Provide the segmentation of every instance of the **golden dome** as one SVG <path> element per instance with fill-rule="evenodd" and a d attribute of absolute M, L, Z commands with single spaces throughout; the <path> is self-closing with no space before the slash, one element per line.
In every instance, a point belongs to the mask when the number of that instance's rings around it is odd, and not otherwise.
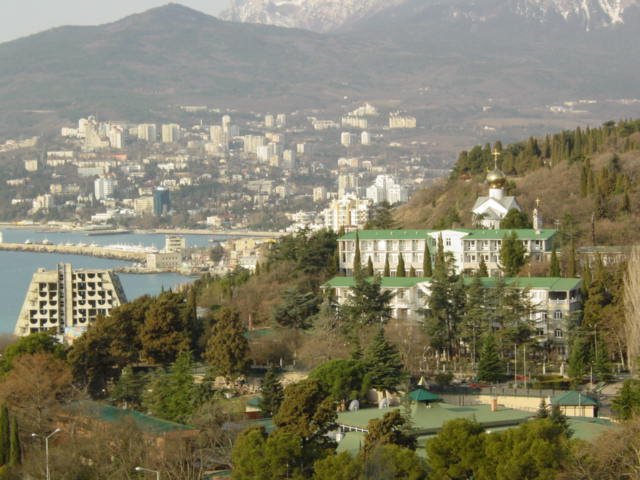
<path fill-rule="evenodd" d="M 494 169 L 487 174 L 486 180 L 490 187 L 491 188 L 501 188 L 505 185 L 506 181 L 506 176 L 503 172 L 498 169 Z"/>

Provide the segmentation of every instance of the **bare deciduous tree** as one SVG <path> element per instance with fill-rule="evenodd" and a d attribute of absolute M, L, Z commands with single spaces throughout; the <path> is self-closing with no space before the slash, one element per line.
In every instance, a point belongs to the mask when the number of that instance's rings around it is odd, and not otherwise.
<path fill-rule="evenodd" d="M 627 274 L 625 280 L 624 302 L 625 310 L 625 324 L 624 328 L 626 336 L 627 348 L 627 359 L 630 370 L 635 373 L 637 368 L 638 359 L 640 356 L 640 246 L 635 246 L 632 250 L 628 261 Z"/>

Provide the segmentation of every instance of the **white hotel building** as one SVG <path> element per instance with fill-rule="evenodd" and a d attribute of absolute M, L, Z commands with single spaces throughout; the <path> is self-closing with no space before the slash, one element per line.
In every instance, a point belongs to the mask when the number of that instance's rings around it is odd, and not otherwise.
<path fill-rule="evenodd" d="M 449 230 L 365 230 L 357 232 L 359 238 L 362 266 L 366 267 L 370 257 L 376 274 L 382 274 L 388 255 L 391 277 L 395 276 L 400 254 L 403 258 L 407 273 L 412 266 L 419 277 L 423 275 L 425 245 L 427 241 L 432 260 L 436 254 L 438 238 L 442 235 L 444 250 L 452 255 L 457 273 L 477 271 L 483 257 L 489 274 L 495 276 L 500 274 L 499 258 L 503 238 L 514 232 L 523 244 L 526 252 L 532 259 L 541 261 L 550 258 L 556 230 L 550 229 L 535 230 L 531 229 L 499 230 L 475 229 L 453 229 Z M 352 275 L 355 252 L 356 232 L 350 232 L 338 239 L 340 271 L 347 275 Z"/>

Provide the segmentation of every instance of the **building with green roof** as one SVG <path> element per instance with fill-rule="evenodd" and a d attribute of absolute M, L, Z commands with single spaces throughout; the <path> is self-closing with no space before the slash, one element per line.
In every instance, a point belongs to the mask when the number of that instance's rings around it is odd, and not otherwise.
<path fill-rule="evenodd" d="M 528 256 L 535 261 L 543 261 L 550 258 L 553 248 L 553 241 L 557 231 L 552 229 L 458 229 L 438 230 L 416 229 L 392 229 L 388 230 L 366 230 L 347 233 L 338 239 L 340 268 L 343 274 L 352 274 L 356 247 L 356 239 L 358 237 L 362 267 L 366 266 L 371 258 L 375 274 L 383 274 L 387 260 L 391 276 L 395 276 L 401 254 L 407 272 L 412 266 L 418 276 L 424 274 L 424 254 L 428 245 L 431 256 L 429 260 L 432 264 L 437 247 L 438 238 L 442 237 L 445 251 L 452 255 L 457 273 L 477 271 L 483 259 L 491 276 L 500 274 L 499 256 L 503 238 L 514 234 L 522 243 Z"/>
<path fill-rule="evenodd" d="M 520 277 L 506 278 L 486 277 L 479 280 L 485 288 L 492 288 L 502 281 L 506 288 L 516 288 L 525 291 L 532 308 L 528 319 L 534 323 L 536 339 L 541 342 L 548 342 L 559 356 L 567 357 L 567 334 L 570 322 L 582 308 L 581 287 L 581 280 L 576 278 L 542 277 Z M 382 291 L 392 291 L 393 297 L 390 303 L 393 318 L 406 321 L 421 322 L 424 317 L 422 311 L 427 307 L 430 295 L 431 279 L 427 277 L 374 277 L 380 282 Z M 323 285 L 324 290 L 331 293 L 337 304 L 341 305 L 347 302 L 351 295 L 351 290 L 355 285 L 355 277 L 334 277 Z M 471 277 L 464 277 L 465 284 L 469 284 L 475 280 Z M 366 281 L 374 281 L 373 277 Z"/>

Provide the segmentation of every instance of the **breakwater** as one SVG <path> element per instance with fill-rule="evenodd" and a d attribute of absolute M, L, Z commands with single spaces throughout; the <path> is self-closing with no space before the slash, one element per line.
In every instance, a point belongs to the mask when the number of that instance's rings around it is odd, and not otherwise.
<path fill-rule="evenodd" d="M 56 254 L 66 254 L 90 256 L 94 257 L 118 260 L 141 262 L 146 260 L 146 253 L 139 251 L 130 251 L 118 250 L 97 246 L 59 245 L 31 244 L 5 243 L 0 243 L 0 250 L 11 251 L 17 251 Z"/>

